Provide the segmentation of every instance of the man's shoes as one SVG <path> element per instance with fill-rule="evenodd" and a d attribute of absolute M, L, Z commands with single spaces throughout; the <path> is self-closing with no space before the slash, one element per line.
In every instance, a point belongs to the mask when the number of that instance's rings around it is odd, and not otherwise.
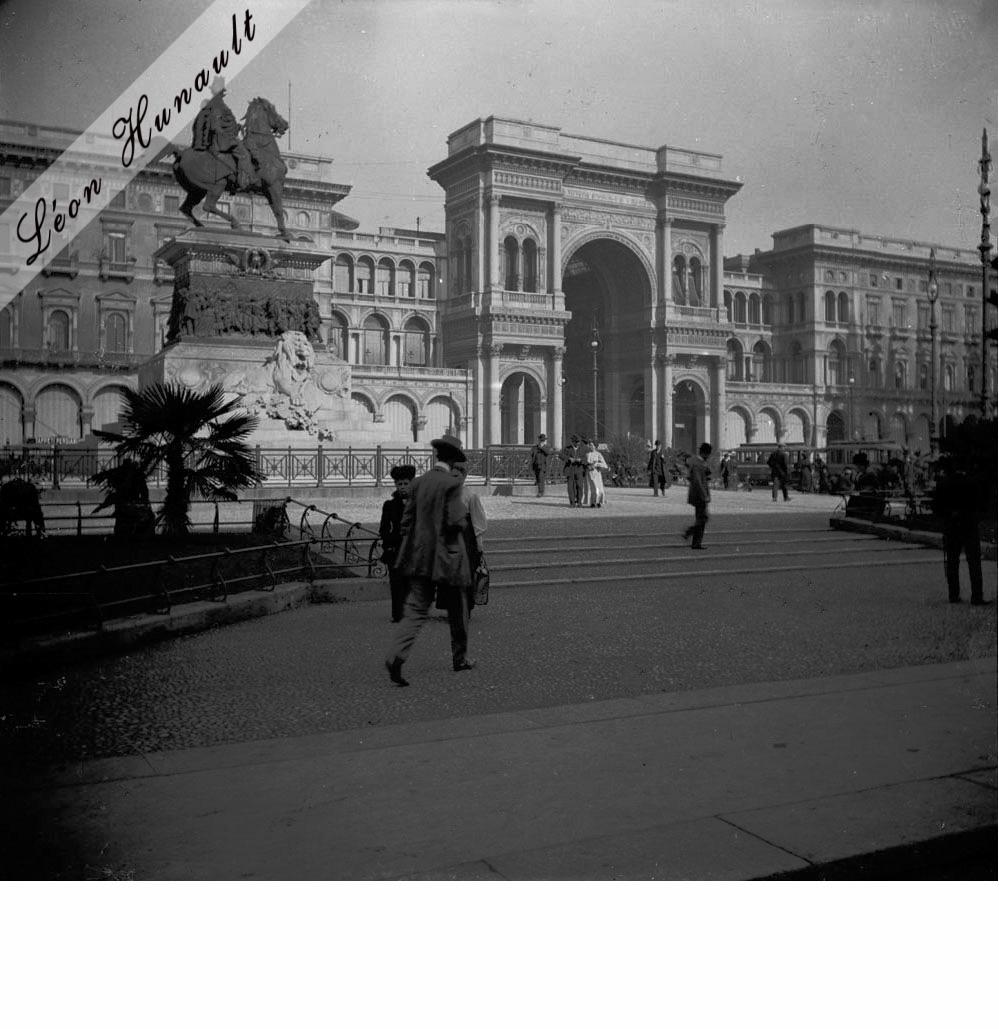
<path fill-rule="evenodd" d="M 707 549 L 704 545 L 700 544 L 693 544 L 691 548 L 692 549 L 702 550 Z"/>
<path fill-rule="evenodd" d="M 983 598 L 974 598 L 969 602 L 974 606 L 988 606 L 990 602 Z"/>
<path fill-rule="evenodd" d="M 454 663 L 453 667 L 455 672 L 475 669 L 476 665 L 476 660 L 463 659 L 461 662 Z"/>
<path fill-rule="evenodd" d="M 402 660 L 397 658 L 391 661 L 386 660 L 385 665 L 390 677 L 391 682 L 395 685 L 401 687 L 405 687 L 410 684 L 401 674 Z"/>
<path fill-rule="evenodd" d="M 681 534 L 681 538 L 685 541 L 691 538 L 692 532 L 689 528 Z"/>

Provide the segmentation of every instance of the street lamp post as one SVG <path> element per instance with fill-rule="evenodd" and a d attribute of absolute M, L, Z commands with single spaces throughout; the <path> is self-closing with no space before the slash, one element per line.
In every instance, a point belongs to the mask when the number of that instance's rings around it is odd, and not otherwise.
<path fill-rule="evenodd" d="M 594 442 L 599 442 L 597 414 L 597 394 L 598 378 L 597 351 L 600 345 L 600 341 L 596 326 L 596 319 L 594 319 L 591 341 L 591 348 L 593 356 L 593 436 Z"/>
<path fill-rule="evenodd" d="M 988 148 L 987 131 L 983 129 L 982 146 L 982 154 L 979 164 L 981 171 L 981 179 L 978 189 L 980 196 L 980 210 L 982 218 L 981 240 L 978 248 L 981 256 L 982 272 L 982 345 L 981 378 L 981 416 L 983 420 L 987 417 L 988 411 L 989 375 L 988 294 L 988 264 L 992 249 L 990 237 L 989 217 L 990 209 L 989 169 L 991 164 L 991 158 Z"/>
<path fill-rule="evenodd" d="M 936 457 L 938 453 L 939 435 L 938 362 L 936 328 L 936 302 L 938 294 L 938 288 L 935 264 L 935 249 L 930 250 L 930 263 L 927 287 L 927 296 L 930 304 L 929 321 L 931 356 L 931 419 L 930 444 L 931 456 Z"/>

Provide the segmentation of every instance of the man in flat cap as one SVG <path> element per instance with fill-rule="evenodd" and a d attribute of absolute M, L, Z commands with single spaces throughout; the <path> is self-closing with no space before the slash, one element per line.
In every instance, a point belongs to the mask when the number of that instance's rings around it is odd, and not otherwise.
<path fill-rule="evenodd" d="M 404 575 L 395 568 L 402 539 L 401 526 L 405 506 L 416 471 L 414 465 L 399 465 L 393 467 L 389 473 L 396 486 L 390 498 L 383 503 L 379 532 L 382 543 L 382 560 L 387 567 L 391 596 L 391 620 L 395 623 L 401 621 L 408 583 Z"/>
<path fill-rule="evenodd" d="M 451 632 L 452 665 L 456 672 L 474 668 L 475 662 L 467 659 L 468 609 L 468 589 L 472 581 L 472 572 L 463 536 L 467 515 L 461 496 L 462 480 L 453 470 L 454 463 L 466 461 L 459 439 L 446 434 L 431 441 L 436 460 L 433 468 L 413 482 L 401 521 L 402 540 L 395 568 L 410 582 L 401 619 L 396 627 L 385 663 L 392 683 L 400 687 L 410 685 L 402 674 L 402 667 L 425 621 L 437 588 L 445 599 Z"/>
<path fill-rule="evenodd" d="M 543 433 L 538 436 L 538 441 L 531 450 L 531 466 L 535 479 L 538 497 L 544 497 L 545 489 L 548 458 L 552 452 L 547 445 L 547 435 Z"/>

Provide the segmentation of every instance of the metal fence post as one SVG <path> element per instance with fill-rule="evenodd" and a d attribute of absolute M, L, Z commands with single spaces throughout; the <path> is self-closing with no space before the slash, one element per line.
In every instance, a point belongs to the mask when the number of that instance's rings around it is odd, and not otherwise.
<path fill-rule="evenodd" d="M 353 464 L 352 447 L 348 446 L 347 451 L 347 483 L 349 487 L 353 482 Z"/>
<path fill-rule="evenodd" d="M 287 461 L 288 459 L 287 470 L 288 485 L 290 489 L 292 485 L 292 449 L 290 445 L 287 449 Z"/>
<path fill-rule="evenodd" d="M 317 445 L 317 486 L 322 486 L 324 479 L 324 457 L 322 444 L 321 443 Z"/>
<path fill-rule="evenodd" d="M 485 448 L 485 475 L 484 479 L 486 487 L 490 486 L 491 480 L 491 455 L 490 446 L 487 444 Z"/>
<path fill-rule="evenodd" d="M 82 537 L 82 505 L 79 499 L 76 503 L 77 511 L 77 536 Z"/>
<path fill-rule="evenodd" d="M 380 444 L 376 446 L 375 467 L 375 484 L 377 488 L 382 485 L 382 447 Z"/>
<path fill-rule="evenodd" d="M 59 478 L 59 471 L 58 467 L 59 451 L 58 443 L 54 443 L 52 454 L 53 484 L 52 488 L 57 490 L 60 489 Z"/>

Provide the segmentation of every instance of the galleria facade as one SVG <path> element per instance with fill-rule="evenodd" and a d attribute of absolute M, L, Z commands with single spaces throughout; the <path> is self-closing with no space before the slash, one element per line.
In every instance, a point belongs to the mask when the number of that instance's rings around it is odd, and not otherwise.
<path fill-rule="evenodd" d="M 628 432 L 690 450 L 706 439 L 719 449 L 780 439 L 818 447 L 844 438 L 892 438 L 925 451 L 930 437 L 932 368 L 927 282 L 931 244 L 878 236 L 854 229 L 810 224 L 773 233 L 771 249 L 725 258 L 726 204 L 741 188 L 716 155 L 668 146 L 649 148 L 578 136 L 528 122 L 491 117 L 473 122 L 449 136 L 446 156 L 427 173 L 443 189 L 444 233 L 383 228 L 366 232 L 335 208 L 351 189 L 332 180 L 329 158 L 287 153 L 286 213 L 294 238 L 330 253 L 314 278 L 323 345 L 351 364 L 351 398 L 370 425 L 358 443 L 424 444 L 450 427 L 470 446 L 531 443 L 540 431 L 559 444 L 571 432 L 607 441 Z M 172 342 L 167 335 L 174 273 L 154 255 L 162 244 L 189 231 L 169 159 L 155 162 L 132 181 L 115 183 L 109 150 L 95 146 L 93 157 L 76 170 L 82 183 L 99 173 L 116 192 L 107 209 L 77 237 L 64 239 L 58 258 L 0 313 L 0 443 L 73 441 L 117 419 L 124 387 L 138 384 L 138 367 Z M 994 412 L 996 358 L 994 346 L 983 369 L 981 264 L 978 251 L 936 246 L 939 414 L 957 421 L 978 410 L 984 377 Z M 0 121 L 0 204 L 8 207 L 77 135 L 70 131 Z M 261 200 L 235 196 L 229 207 L 245 226 L 272 235 L 274 220 Z M 10 264 L 10 241 L 0 236 L 0 275 Z"/>

